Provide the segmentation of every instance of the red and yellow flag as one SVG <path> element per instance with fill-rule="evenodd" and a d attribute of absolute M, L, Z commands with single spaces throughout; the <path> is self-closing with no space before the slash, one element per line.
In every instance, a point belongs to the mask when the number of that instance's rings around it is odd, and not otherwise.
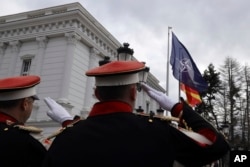
<path fill-rule="evenodd" d="M 186 95 L 187 99 L 187 103 L 192 107 L 193 107 L 201 103 L 202 101 L 200 97 L 199 92 L 182 83 L 180 83 L 180 88 Z"/>

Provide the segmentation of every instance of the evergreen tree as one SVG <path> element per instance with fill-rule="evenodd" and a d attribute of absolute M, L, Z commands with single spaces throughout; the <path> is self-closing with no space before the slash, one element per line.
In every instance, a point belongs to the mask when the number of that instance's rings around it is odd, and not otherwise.
<path fill-rule="evenodd" d="M 207 68 L 204 72 L 203 77 L 208 84 L 208 88 L 206 92 L 200 94 L 200 95 L 202 99 L 202 103 L 198 106 L 196 107 L 196 111 L 203 114 L 204 117 L 211 121 L 215 121 L 217 128 L 219 128 L 218 119 L 217 120 L 217 115 L 214 110 L 214 106 L 213 108 L 215 102 L 216 96 L 221 88 L 220 73 L 216 71 L 213 64 L 209 64 L 208 69 Z M 212 115 L 212 117 L 209 116 Z M 202 111 L 204 112 L 201 112 Z"/>

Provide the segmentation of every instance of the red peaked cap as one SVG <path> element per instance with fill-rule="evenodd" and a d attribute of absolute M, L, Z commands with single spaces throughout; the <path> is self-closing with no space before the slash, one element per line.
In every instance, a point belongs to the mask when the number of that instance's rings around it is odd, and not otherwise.
<path fill-rule="evenodd" d="M 89 70 L 86 73 L 87 76 L 94 76 L 96 81 L 96 86 L 113 86 L 126 85 L 135 83 L 139 82 L 139 77 L 138 73 L 144 69 L 145 69 L 145 65 L 143 62 L 133 61 L 113 61 L 111 62 L 103 65 Z"/>
<path fill-rule="evenodd" d="M 5 78 L 1 78 L 0 81 L 0 101 L 3 100 L 12 100 L 25 97 L 32 96 L 36 99 L 38 99 L 38 96 L 37 98 L 36 93 L 33 87 L 40 83 L 40 77 L 35 75 L 30 75 L 28 76 L 18 76 Z"/>
<path fill-rule="evenodd" d="M 111 62 L 106 64 L 89 70 L 86 73 L 87 76 L 100 76 L 115 75 L 131 73 L 137 72 L 142 70 L 145 68 L 145 64 L 143 62 L 133 61 L 113 61 Z"/>

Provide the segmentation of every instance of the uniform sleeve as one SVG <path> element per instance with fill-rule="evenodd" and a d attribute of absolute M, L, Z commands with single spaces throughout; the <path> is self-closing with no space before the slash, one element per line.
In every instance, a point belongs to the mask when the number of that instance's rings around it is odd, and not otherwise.
<path fill-rule="evenodd" d="M 177 103 L 173 108 L 171 112 L 173 116 L 176 116 L 180 118 L 180 126 L 185 127 L 189 127 L 191 131 L 195 132 L 212 142 L 211 144 L 206 144 L 194 139 L 194 138 L 184 135 L 181 131 L 177 132 L 173 132 L 176 137 L 177 147 L 177 160 L 186 166 L 192 166 L 192 167 L 204 165 L 209 163 L 215 160 L 217 160 L 224 156 L 230 149 L 229 145 L 222 134 L 215 129 L 212 125 L 185 103 Z"/>

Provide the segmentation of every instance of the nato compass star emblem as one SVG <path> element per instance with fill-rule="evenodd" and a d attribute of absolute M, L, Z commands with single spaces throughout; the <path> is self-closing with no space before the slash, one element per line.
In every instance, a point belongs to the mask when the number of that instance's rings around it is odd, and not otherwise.
<path fill-rule="evenodd" d="M 193 81 L 194 78 L 194 73 L 192 64 L 190 60 L 191 59 L 185 58 L 184 58 L 180 60 L 180 72 L 183 73 L 187 73 Z"/>
<path fill-rule="evenodd" d="M 191 61 L 189 60 L 191 59 L 185 58 L 184 58 L 180 60 L 180 70 L 181 74 L 183 74 L 187 76 L 189 76 L 189 82 L 190 82 L 196 85 L 200 85 L 198 84 L 200 83 L 195 81 L 195 77 L 193 65 Z"/>

